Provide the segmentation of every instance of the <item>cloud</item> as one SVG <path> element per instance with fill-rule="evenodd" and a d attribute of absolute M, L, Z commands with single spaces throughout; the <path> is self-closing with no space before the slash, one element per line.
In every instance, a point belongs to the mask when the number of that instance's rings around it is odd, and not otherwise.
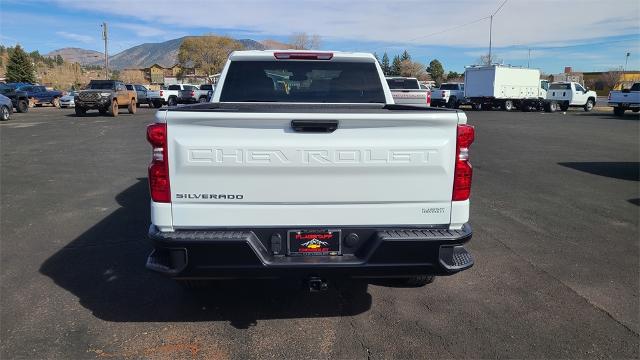
<path fill-rule="evenodd" d="M 65 31 L 57 31 L 56 34 L 67 39 L 75 41 L 90 44 L 88 43 L 92 43 L 95 41 L 93 37 L 85 35 L 78 34 Z"/>
<path fill-rule="evenodd" d="M 94 12 L 121 15 L 121 9 L 126 8 L 131 16 L 157 26 L 147 29 L 139 28 L 140 34 L 151 34 L 165 26 L 184 29 L 244 29 L 251 33 L 284 36 L 301 31 L 320 34 L 323 38 L 402 43 L 418 45 L 439 45 L 477 47 L 489 42 L 489 20 L 476 21 L 492 13 L 498 4 L 497 0 L 455 1 L 394 0 L 353 0 L 349 2 L 338 0 L 259 0 L 213 1 L 193 0 L 176 12 L 174 0 L 155 0 L 152 7 L 146 2 L 123 0 L 114 0 L 107 2 L 88 2 L 73 0 L 58 0 L 63 6 Z M 616 17 L 609 11 L 604 11 L 602 0 L 542 0 L 534 2 L 523 0 L 509 0 L 494 19 L 493 42 L 495 47 L 579 40 L 636 33 L 640 15 L 640 2 L 633 0 L 616 0 Z M 451 30 L 438 33 L 446 28 Z M 467 26 L 457 26 L 471 23 Z"/>

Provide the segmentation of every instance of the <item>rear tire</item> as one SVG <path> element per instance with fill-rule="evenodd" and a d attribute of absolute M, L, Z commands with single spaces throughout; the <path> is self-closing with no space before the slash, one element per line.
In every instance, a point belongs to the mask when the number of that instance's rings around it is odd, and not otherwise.
<path fill-rule="evenodd" d="M 503 104 L 502 108 L 506 111 L 512 111 L 514 109 L 514 105 L 512 101 L 510 100 L 506 100 Z"/>
<path fill-rule="evenodd" d="M 137 108 L 136 103 L 134 99 L 131 99 L 131 100 L 128 106 L 128 110 L 129 114 L 135 114 L 137 110 Z"/>
<path fill-rule="evenodd" d="M 155 108 L 160 108 L 162 106 L 162 102 L 160 101 L 154 101 L 153 104 Z"/>
<path fill-rule="evenodd" d="M 9 107 L 5 105 L 2 105 L 1 109 L 0 107 L 0 120 L 3 121 L 7 121 L 10 119 L 10 115 L 11 113 Z"/>
<path fill-rule="evenodd" d="M 569 105 L 567 104 L 561 104 L 560 107 L 561 111 L 567 111 L 569 107 Z"/>
<path fill-rule="evenodd" d="M 28 104 L 27 100 L 19 100 L 17 103 L 16 110 L 17 108 L 17 112 L 21 113 L 25 113 L 28 112 L 29 108 L 29 104 Z"/>
<path fill-rule="evenodd" d="M 617 116 L 623 116 L 625 112 L 625 110 L 624 108 L 616 107 L 613 110 L 614 114 Z"/>
<path fill-rule="evenodd" d="M 109 111 L 111 116 L 113 117 L 117 117 L 119 112 L 119 108 L 118 103 L 116 99 L 113 99 L 111 103 L 110 109 Z"/>
<path fill-rule="evenodd" d="M 473 103 L 472 105 L 472 109 L 476 111 L 478 111 L 482 110 L 482 105 L 477 103 Z"/>
<path fill-rule="evenodd" d="M 53 99 L 51 103 L 54 107 L 59 108 L 60 108 L 60 104 L 59 97 L 58 99 L 57 97 Z"/>
<path fill-rule="evenodd" d="M 207 102 L 207 98 L 205 97 L 201 97 L 198 99 L 198 103 L 205 103 Z"/>
<path fill-rule="evenodd" d="M 586 112 L 590 112 L 594 107 L 594 103 L 592 99 L 588 99 L 588 100 L 584 106 L 584 109 Z"/>
<path fill-rule="evenodd" d="M 76 116 L 84 116 L 86 113 L 86 109 L 82 107 L 76 106 L 75 108 L 75 112 Z"/>
<path fill-rule="evenodd" d="M 168 106 L 176 106 L 177 104 L 177 99 L 174 97 L 170 97 L 167 102 Z"/>

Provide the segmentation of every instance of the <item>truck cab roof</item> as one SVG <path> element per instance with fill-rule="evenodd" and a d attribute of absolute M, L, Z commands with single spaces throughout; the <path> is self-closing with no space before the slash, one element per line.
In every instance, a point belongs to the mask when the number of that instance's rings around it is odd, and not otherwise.
<path fill-rule="evenodd" d="M 304 58 L 309 60 L 328 61 L 334 60 L 345 61 L 376 61 L 374 56 L 369 53 L 329 51 L 295 50 L 243 50 L 239 51 L 235 51 L 229 56 L 229 60 L 233 61 L 252 60 L 272 60 L 276 59 L 281 60 L 295 60 Z M 312 57 L 317 55 L 317 60 Z"/>

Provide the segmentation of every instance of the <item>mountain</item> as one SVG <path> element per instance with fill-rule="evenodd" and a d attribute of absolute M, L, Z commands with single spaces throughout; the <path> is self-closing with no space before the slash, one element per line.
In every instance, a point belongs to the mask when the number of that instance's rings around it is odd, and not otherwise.
<path fill-rule="evenodd" d="M 127 68 L 143 68 L 148 67 L 156 63 L 164 67 L 169 67 L 175 65 L 178 61 L 178 53 L 180 46 L 186 37 L 183 37 L 159 43 L 147 43 L 135 46 L 109 57 L 110 68 L 119 70 Z M 46 55 L 53 56 L 60 54 L 66 61 L 77 62 L 84 64 L 89 64 L 102 65 L 104 55 L 100 52 L 75 48 L 66 48 L 53 51 Z M 246 49 L 253 50 L 262 50 L 266 47 L 259 42 L 249 39 L 237 39 Z M 100 56 L 95 57 L 96 54 Z"/>
<path fill-rule="evenodd" d="M 104 54 L 100 52 L 96 51 L 70 47 L 71 48 L 64 48 L 52 51 L 44 56 L 54 57 L 60 54 L 64 60 L 70 62 L 77 62 L 83 65 L 92 64 L 100 62 L 104 60 Z"/>

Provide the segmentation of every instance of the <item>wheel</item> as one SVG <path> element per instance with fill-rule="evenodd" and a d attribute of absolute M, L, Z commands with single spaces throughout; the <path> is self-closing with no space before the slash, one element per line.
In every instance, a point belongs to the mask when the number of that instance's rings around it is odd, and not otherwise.
<path fill-rule="evenodd" d="M 113 99 L 109 110 L 111 116 L 113 117 L 117 117 L 119 112 L 119 110 L 118 103 L 116 99 Z"/>
<path fill-rule="evenodd" d="M 51 103 L 54 107 L 59 108 L 60 108 L 60 104 L 59 97 L 58 99 L 57 97 L 53 99 Z"/>
<path fill-rule="evenodd" d="M 457 98 L 454 96 L 452 96 L 446 104 L 445 107 L 453 109 L 455 109 L 459 108 L 459 104 Z"/>
<path fill-rule="evenodd" d="M 565 103 L 566 104 L 561 104 L 560 107 L 561 111 L 567 111 L 569 107 L 569 105 Z"/>
<path fill-rule="evenodd" d="M 2 107 L 0 109 L 0 120 L 3 121 L 8 121 L 10 118 L 10 110 L 7 105 L 2 105 Z"/>
<path fill-rule="evenodd" d="M 520 110 L 523 112 L 527 112 L 531 111 L 531 105 L 527 102 L 523 102 L 520 107 Z"/>
<path fill-rule="evenodd" d="M 550 102 L 545 104 L 545 111 L 551 113 L 552 113 L 556 112 L 558 108 L 558 104 L 555 102 Z"/>
<path fill-rule="evenodd" d="M 614 106 L 613 111 L 616 116 L 623 116 L 625 112 L 625 109 L 620 107 L 615 107 Z"/>
<path fill-rule="evenodd" d="M 128 110 L 129 114 L 135 114 L 137 110 L 136 102 L 132 99 L 129 104 L 128 106 Z"/>
<path fill-rule="evenodd" d="M 158 100 L 156 101 L 154 101 L 153 104 L 155 108 L 159 108 L 162 107 L 162 102 Z"/>
<path fill-rule="evenodd" d="M 512 111 L 514 109 L 514 105 L 512 101 L 510 100 L 506 100 L 502 106 L 503 110 L 508 111 Z"/>
<path fill-rule="evenodd" d="M 23 99 L 18 101 L 16 106 L 17 112 L 21 113 L 25 113 L 28 112 L 29 106 L 28 101 Z"/>
<path fill-rule="evenodd" d="M 472 109 L 477 111 L 482 110 L 482 105 L 477 103 L 473 103 L 472 105 Z"/>
<path fill-rule="evenodd" d="M 198 100 L 199 103 L 205 103 L 207 102 L 207 98 L 205 97 L 200 97 Z"/>
<path fill-rule="evenodd" d="M 170 97 L 168 100 L 168 106 L 176 106 L 177 104 L 177 99 L 174 97 Z"/>
<path fill-rule="evenodd" d="M 588 99 L 585 105 L 584 104 L 584 109 L 586 112 L 590 112 L 593 109 L 594 105 L 594 101 L 592 99 Z"/>
<path fill-rule="evenodd" d="M 435 276 L 429 275 L 417 275 L 411 277 L 405 278 L 395 279 L 395 283 L 402 286 L 411 287 L 421 287 L 431 283 L 435 280 Z"/>
<path fill-rule="evenodd" d="M 76 116 L 84 116 L 86 113 L 86 109 L 82 107 L 76 106 L 75 108 L 75 112 Z"/>

